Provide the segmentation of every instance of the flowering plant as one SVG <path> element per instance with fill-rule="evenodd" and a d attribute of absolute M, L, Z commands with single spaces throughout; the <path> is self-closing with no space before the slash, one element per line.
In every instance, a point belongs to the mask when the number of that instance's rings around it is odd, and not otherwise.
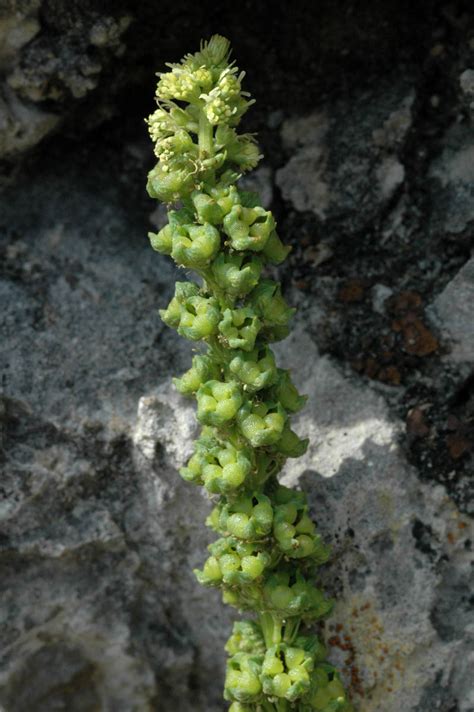
<path fill-rule="evenodd" d="M 171 257 L 178 266 L 194 271 L 198 281 L 178 282 L 170 305 L 159 313 L 166 324 L 204 347 L 192 359 L 191 368 L 173 383 L 182 394 L 196 397 L 198 422 L 203 426 L 192 456 L 181 472 L 183 479 L 205 488 L 216 501 L 207 523 L 219 536 L 209 548 L 210 556 L 196 575 L 202 585 L 221 588 L 225 602 L 252 616 L 235 624 L 226 648 L 228 658 L 224 694 L 232 712 L 301 711 L 348 712 L 351 708 L 336 669 L 327 662 L 324 644 L 314 635 L 300 630 L 331 612 L 332 604 L 312 582 L 316 568 L 328 559 L 329 552 L 309 515 L 305 494 L 281 485 L 276 478 L 288 457 L 300 457 L 308 445 L 291 428 L 291 416 L 306 403 L 292 382 L 290 372 L 278 367 L 269 344 L 287 337 L 293 311 L 284 300 L 278 283 L 263 276 L 266 264 L 279 265 L 290 251 L 278 237 L 274 216 L 260 205 L 259 196 L 238 188 L 240 175 L 254 168 L 261 157 L 253 135 L 237 133 L 236 126 L 253 101 L 242 89 L 243 74 L 230 59 L 229 42 L 218 34 L 160 76 L 157 88 L 157 109 L 147 120 L 158 162 L 149 174 L 147 188 L 150 196 L 169 204 L 168 223 L 156 234 L 149 235 L 153 249 Z"/>

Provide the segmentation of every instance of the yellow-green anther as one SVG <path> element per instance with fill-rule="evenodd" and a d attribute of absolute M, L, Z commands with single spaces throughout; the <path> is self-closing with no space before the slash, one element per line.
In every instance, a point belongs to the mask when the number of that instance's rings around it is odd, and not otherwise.
<path fill-rule="evenodd" d="M 232 359 L 229 364 L 229 369 L 245 386 L 247 391 L 252 393 L 258 391 L 271 385 L 277 379 L 277 370 L 274 356 L 271 350 L 267 346 L 250 352 L 238 352 Z"/>
<path fill-rule="evenodd" d="M 222 343 L 232 349 L 240 349 L 246 351 L 250 351 L 254 348 L 256 339 L 261 327 L 261 322 L 253 310 L 247 307 L 236 309 L 225 309 L 222 315 L 222 319 L 218 325 L 218 329 L 223 338 Z"/>
<path fill-rule="evenodd" d="M 229 236 L 232 248 L 239 251 L 246 250 L 258 252 L 263 250 L 271 234 L 275 227 L 275 221 L 271 213 L 260 207 L 250 208 L 246 208 L 236 204 L 224 218 L 223 223 L 224 232 Z"/>
<path fill-rule="evenodd" d="M 201 268 L 208 265 L 218 252 L 220 244 L 220 235 L 218 230 L 208 222 L 202 225 L 185 225 L 177 227 L 174 231 L 172 237 L 172 248 L 171 255 L 177 264 L 192 268 Z"/>
<path fill-rule="evenodd" d="M 238 382 L 223 382 L 215 380 L 211 380 L 201 386 L 197 392 L 197 418 L 202 424 L 218 426 L 223 425 L 234 418 L 242 403 L 242 394 Z"/>
<path fill-rule="evenodd" d="M 249 293 L 258 283 L 262 269 L 262 261 L 257 257 L 247 257 L 241 253 L 228 254 L 221 252 L 212 263 L 211 268 L 214 279 L 219 288 L 228 294 L 232 297 L 242 297 Z"/>

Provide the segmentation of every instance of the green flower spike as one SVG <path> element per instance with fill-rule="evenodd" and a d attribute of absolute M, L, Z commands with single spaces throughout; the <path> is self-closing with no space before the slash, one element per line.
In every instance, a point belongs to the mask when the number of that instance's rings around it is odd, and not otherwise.
<path fill-rule="evenodd" d="M 163 321 L 187 339 L 203 342 L 201 351 L 193 356 L 191 368 L 173 382 L 180 393 L 197 399 L 197 417 L 202 429 L 188 463 L 179 470 L 184 480 L 204 488 L 215 501 L 206 523 L 219 536 L 209 547 L 209 556 L 195 576 L 203 585 L 221 588 L 223 602 L 249 613 L 250 620 L 236 622 L 225 649 L 228 655 L 224 691 L 231 712 L 348 712 L 352 709 L 336 670 L 326 662 L 326 650 L 316 637 L 299 630 L 330 613 L 332 604 L 314 584 L 319 566 L 328 560 L 330 553 L 310 518 L 305 494 L 280 485 L 277 478 L 288 458 L 302 456 L 309 442 L 291 429 L 291 416 L 303 407 L 307 399 L 298 392 L 287 369 L 278 368 L 270 344 L 286 337 L 294 310 L 285 301 L 278 283 L 261 275 L 268 266 L 282 263 L 291 249 L 279 239 L 273 214 L 262 206 L 258 194 L 239 189 L 240 174 L 254 168 L 262 157 L 253 135 L 239 132 L 239 121 L 253 102 L 242 86 L 244 75 L 230 60 L 229 40 L 217 35 L 159 75 L 156 110 L 147 120 L 158 164 L 149 172 L 147 188 L 150 196 L 168 204 L 168 222 L 159 232 L 148 234 L 154 250 L 173 259 L 178 266 L 195 271 L 197 282 L 178 282 L 168 307 L 160 312 Z"/>

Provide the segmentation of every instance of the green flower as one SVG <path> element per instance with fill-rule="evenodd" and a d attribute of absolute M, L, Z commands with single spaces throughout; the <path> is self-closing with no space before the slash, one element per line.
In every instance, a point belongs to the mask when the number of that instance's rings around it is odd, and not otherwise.
<path fill-rule="evenodd" d="M 179 334 L 193 340 L 205 339 L 216 332 L 221 317 L 218 302 L 214 297 L 204 297 L 199 294 L 199 286 L 191 282 L 178 283 L 175 288 L 175 295 L 168 306 L 166 310 L 160 310 L 160 316 L 167 325 L 177 330 Z"/>
<path fill-rule="evenodd" d="M 211 494 L 223 494 L 236 491 L 245 481 L 252 468 L 252 457 L 250 451 L 245 448 L 236 448 L 230 442 L 222 443 L 212 434 L 212 429 L 204 428 L 201 437 L 195 442 L 195 451 L 185 467 L 180 469 L 180 474 L 186 480 L 198 484 L 202 484 Z"/>
<path fill-rule="evenodd" d="M 254 447 L 260 447 L 270 445 L 274 445 L 281 437 L 284 427 L 286 419 L 286 414 L 280 404 L 274 405 L 263 402 L 256 402 L 246 401 L 238 413 L 238 422 L 241 433 L 250 443 Z"/>
<path fill-rule="evenodd" d="M 249 352 L 239 351 L 232 359 L 229 364 L 229 369 L 233 375 L 237 377 L 244 385 L 247 391 L 253 393 L 269 386 L 277 379 L 277 372 L 274 355 L 268 347 L 263 347 Z"/>
<path fill-rule="evenodd" d="M 148 234 L 151 244 L 154 249 L 162 254 L 171 255 L 173 248 L 173 241 L 177 232 L 178 228 L 191 222 L 192 220 L 192 213 L 184 208 L 180 210 L 172 210 L 168 212 L 168 224 L 163 227 L 157 234 L 151 233 Z"/>
<path fill-rule="evenodd" d="M 264 602 L 268 609 L 285 618 L 296 616 L 309 620 L 321 618 L 329 614 L 333 606 L 332 602 L 326 599 L 321 591 L 317 589 L 299 573 L 294 574 L 292 570 L 285 571 L 283 567 L 269 577 L 263 588 Z"/>
<path fill-rule="evenodd" d="M 224 693 L 225 700 L 246 703 L 250 703 L 258 700 L 262 690 L 262 686 L 259 678 L 261 667 L 262 656 L 256 656 L 245 653 L 238 653 L 228 660 L 225 682 Z"/>
<path fill-rule="evenodd" d="M 250 208 L 246 208 L 240 205 L 235 205 L 225 217 L 223 221 L 223 229 L 230 239 L 231 246 L 236 250 L 247 250 L 259 252 L 263 250 L 271 234 L 275 227 L 275 221 L 271 213 L 260 207 Z"/>
<path fill-rule="evenodd" d="M 231 503 L 224 503 L 217 506 L 210 515 L 209 524 L 217 531 L 245 540 L 257 540 L 266 537 L 272 531 L 273 515 L 273 510 L 270 499 L 261 493 L 257 493 L 252 496 L 244 496 Z"/>
<path fill-rule="evenodd" d="M 212 273 L 218 287 L 233 297 L 242 297 L 249 293 L 258 283 L 262 268 L 262 263 L 258 257 L 248 257 L 240 253 L 228 254 L 221 252 L 216 258 L 211 266 Z"/>
<path fill-rule="evenodd" d="M 248 653 L 256 655 L 263 655 L 265 652 L 265 645 L 261 630 L 257 623 L 253 621 L 243 620 L 234 623 L 232 633 L 225 647 L 226 652 L 232 656 L 238 653 Z"/>
<path fill-rule="evenodd" d="M 190 395 L 196 393 L 200 386 L 212 379 L 219 380 L 220 372 L 218 365 L 207 355 L 200 354 L 193 357 L 192 362 L 192 367 L 179 378 L 174 378 L 173 381 L 175 386 L 180 393 L 184 395 Z"/>
<path fill-rule="evenodd" d="M 328 560 L 331 550 L 326 546 L 317 532 L 315 524 L 308 515 L 308 508 L 300 493 L 295 492 L 293 496 L 283 503 L 277 504 L 274 508 L 273 534 L 280 549 L 289 557 L 296 558 L 311 557 L 316 563 L 321 564 Z"/>
<path fill-rule="evenodd" d="M 211 555 L 204 566 L 202 571 L 196 570 L 195 574 L 201 584 L 208 585 L 215 585 L 221 583 L 232 586 L 239 585 L 244 586 L 251 583 L 261 577 L 271 560 L 270 555 L 264 550 L 259 549 L 256 544 L 243 542 L 232 537 L 225 537 L 219 539 L 208 547 Z"/>
<path fill-rule="evenodd" d="M 250 351 L 254 348 L 256 339 L 261 327 L 261 323 L 254 311 L 250 308 L 244 307 L 236 309 L 225 309 L 222 315 L 222 319 L 218 325 L 218 329 L 223 338 L 221 339 L 223 344 L 233 349 L 241 349 L 245 351 Z"/>
<path fill-rule="evenodd" d="M 310 674 L 314 666 L 312 656 L 303 648 L 287 645 L 283 643 L 269 648 L 266 652 L 262 668 L 261 679 L 264 693 L 270 696 L 287 699 L 292 703 L 301 698 L 309 691 L 311 683 Z"/>
<path fill-rule="evenodd" d="M 326 663 L 320 663 L 315 668 L 312 674 L 312 683 L 311 690 L 307 697 L 308 701 L 312 708 L 318 712 L 351 712 L 353 708 L 350 704 L 339 676 L 334 667 Z"/>
<path fill-rule="evenodd" d="M 242 394 L 239 386 L 237 382 L 223 382 L 216 380 L 211 380 L 201 386 L 197 392 L 197 417 L 200 422 L 207 425 L 222 426 L 235 417 L 242 403 Z"/>
<path fill-rule="evenodd" d="M 171 255 L 177 264 L 192 268 L 202 268 L 208 265 L 216 255 L 219 249 L 220 243 L 220 235 L 218 230 L 209 223 L 201 225 L 184 225 L 176 228 L 172 237 L 172 248 Z"/>
<path fill-rule="evenodd" d="M 265 335 L 270 341 L 276 341 L 285 338 L 289 332 L 288 322 L 296 310 L 289 307 L 281 294 L 281 290 L 280 285 L 271 280 L 262 280 L 258 286 L 249 294 L 249 303 L 258 315 L 262 322 Z"/>

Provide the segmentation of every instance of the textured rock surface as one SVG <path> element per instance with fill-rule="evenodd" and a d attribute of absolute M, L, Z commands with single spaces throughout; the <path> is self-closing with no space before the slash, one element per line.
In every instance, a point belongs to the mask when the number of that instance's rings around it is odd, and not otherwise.
<path fill-rule="evenodd" d="M 436 299 L 433 305 L 434 309 L 434 314 L 442 323 L 444 329 L 450 337 L 451 349 L 448 358 L 456 363 L 467 364 L 468 370 L 474 361 L 474 259 L 470 259 Z"/>
<path fill-rule="evenodd" d="M 334 221 L 349 232 L 356 232 L 373 222 L 403 184 L 405 170 L 397 155 L 401 151 L 411 124 L 411 106 L 415 98 L 408 82 L 404 80 L 399 86 L 368 91 L 356 97 L 348 115 L 346 102 L 337 102 L 306 118 L 298 118 L 286 121 L 282 131 L 284 145 L 291 156 L 289 162 L 277 172 L 277 182 L 285 199 L 291 202 L 298 211 L 313 211 L 322 222 Z"/>
<path fill-rule="evenodd" d="M 386 32 L 399 15 L 399 4 L 369 5 L 364 15 L 350 15 L 346 31 L 330 2 L 295 7 L 295 21 L 252 6 L 253 33 L 241 47 L 249 58 L 241 63 L 256 87 L 255 125 L 261 133 L 266 161 L 254 180 L 278 216 L 281 231 L 294 246 L 289 265 L 281 270 L 288 299 L 300 308 L 293 336 L 278 348 L 280 363 L 292 366 L 297 380 L 311 398 L 296 427 L 312 439 L 307 456 L 287 466 L 286 481 L 304 486 L 323 535 L 334 545 L 333 559 L 322 573 L 325 588 L 338 599 L 335 611 L 323 630 L 333 658 L 342 667 L 359 712 L 473 712 L 470 564 L 474 414 L 470 239 L 472 235 L 472 134 L 468 122 L 466 70 L 472 66 L 468 20 L 451 6 L 433 19 L 428 40 L 414 20 L 408 45 Z M 192 409 L 170 386 L 170 377 L 187 368 L 191 347 L 161 325 L 156 310 L 167 302 L 179 272 L 150 250 L 145 234 L 162 220 L 162 211 L 144 197 L 144 178 L 152 153 L 143 136 L 143 115 L 125 95 L 129 113 L 91 134 L 89 126 L 105 116 L 113 91 L 107 67 L 124 41 L 123 71 L 138 51 L 117 18 L 133 15 L 126 4 L 71 3 L 74 13 L 65 16 L 62 2 L 8 2 L 0 24 L 4 85 L 0 99 L 27 112 L 23 129 L 46 132 L 45 115 L 52 115 L 56 132 L 17 182 L 0 194 L 0 706 L 7 712 L 93 712 L 217 712 L 222 709 L 223 642 L 228 634 L 232 617 L 216 595 L 196 585 L 191 568 L 202 563 L 209 534 L 203 523 L 210 505 L 200 492 L 181 481 L 175 470 L 188 456 L 195 427 Z M 90 31 L 113 16 L 115 39 L 103 45 L 103 71 L 85 75 L 86 96 L 73 97 L 81 83 L 80 57 L 95 56 Z M 196 31 L 192 18 L 183 26 L 178 3 L 159 49 L 169 60 L 188 50 Z M 59 125 L 71 111 L 86 118 L 89 99 L 96 104 L 79 142 L 63 137 Z M 7 110 L 0 114 L 10 157 L 39 139 L 15 133 Z M 279 60 L 271 50 L 279 30 L 283 49 Z M 280 27 L 296 22 L 288 44 Z M 221 32 L 237 20 L 223 13 Z M 51 53 L 50 62 L 34 63 L 43 50 Z M 150 86 L 143 87 L 143 106 L 149 107 Z M 39 92 L 60 91 L 44 104 Z"/>
<path fill-rule="evenodd" d="M 124 53 L 125 47 L 121 39 L 132 19 L 131 15 L 110 6 L 110 14 L 105 11 L 107 3 L 102 4 L 102 13 L 91 3 L 47 2 L 43 0 L 3 0 L 0 5 L 0 159 L 12 161 L 20 154 L 34 147 L 56 128 L 71 113 L 75 102 L 83 99 L 98 86 L 103 70 Z M 106 115 L 105 102 L 101 101 L 100 111 Z"/>

